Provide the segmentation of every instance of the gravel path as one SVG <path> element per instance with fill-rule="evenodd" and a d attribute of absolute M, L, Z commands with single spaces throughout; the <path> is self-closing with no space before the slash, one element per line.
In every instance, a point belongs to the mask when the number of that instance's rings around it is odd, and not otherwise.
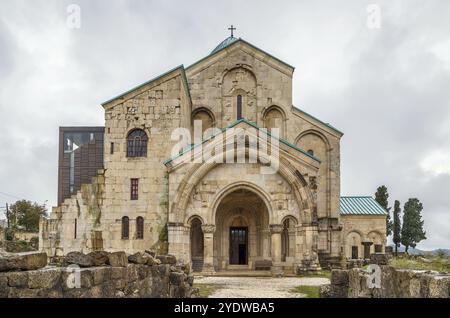
<path fill-rule="evenodd" d="M 292 289 L 298 286 L 319 286 L 329 284 L 329 279 L 325 278 L 307 277 L 264 278 L 243 277 L 197 277 L 195 280 L 195 284 L 217 285 L 218 289 L 209 298 L 301 298 L 305 296 L 304 294 L 291 292 Z"/>

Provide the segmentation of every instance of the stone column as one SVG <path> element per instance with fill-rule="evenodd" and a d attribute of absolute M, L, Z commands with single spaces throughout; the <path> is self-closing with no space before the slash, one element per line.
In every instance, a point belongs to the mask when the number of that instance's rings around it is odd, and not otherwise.
<path fill-rule="evenodd" d="M 283 229 L 283 225 L 279 224 L 272 224 L 274 225 L 270 225 L 271 237 L 271 246 L 272 268 L 272 275 L 275 276 L 283 276 L 284 274 L 282 269 L 281 258 L 282 240 L 281 236 Z"/>
<path fill-rule="evenodd" d="M 186 228 L 183 223 L 170 222 L 168 225 L 168 244 L 169 242 L 168 250 L 169 254 L 176 256 L 177 259 L 187 262 L 190 260 L 190 253 L 187 242 L 189 242 L 189 232 Z"/>
<path fill-rule="evenodd" d="M 307 224 L 303 224 L 304 236 L 304 249 L 302 264 L 302 271 L 315 271 L 320 270 L 320 267 L 318 259 L 318 232 L 317 225 Z"/>
<path fill-rule="evenodd" d="M 204 253 L 203 268 L 203 272 L 215 272 L 214 267 L 214 239 L 215 225 L 209 224 L 204 224 L 206 225 L 202 225 L 202 229 L 204 236 Z"/>
<path fill-rule="evenodd" d="M 295 255 L 294 266 L 294 272 L 298 274 L 300 270 L 301 272 L 303 257 L 304 259 L 304 244 L 305 246 L 304 237 L 305 236 L 304 231 L 302 225 L 300 224 L 301 225 L 296 225 L 295 230 L 295 252 L 294 257 Z"/>

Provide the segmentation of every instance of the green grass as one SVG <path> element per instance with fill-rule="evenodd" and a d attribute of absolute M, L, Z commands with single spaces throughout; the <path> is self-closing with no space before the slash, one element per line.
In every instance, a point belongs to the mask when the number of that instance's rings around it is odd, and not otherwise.
<path fill-rule="evenodd" d="M 411 257 L 405 256 L 407 257 L 401 257 L 395 258 L 391 260 L 390 265 L 398 269 L 423 270 L 429 270 L 436 271 L 444 273 L 450 273 L 450 258 L 432 257 Z"/>
<path fill-rule="evenodd" d="M 291 290 L 292 293 L 298 293 L 305 294 L 306 296 L 306 298 L 318 298 L 321 296 L 319 295 L 320 287 L 318 286 L 298 286 Z"/>
<path fill-rule="evenodd" d="M 217 290 L 221 288 L 221 286 L 220 285 L 206 284 L 194 284 L 193 287 L 199 289 L 199 297 L 202 298 L 208 298 Z"/>

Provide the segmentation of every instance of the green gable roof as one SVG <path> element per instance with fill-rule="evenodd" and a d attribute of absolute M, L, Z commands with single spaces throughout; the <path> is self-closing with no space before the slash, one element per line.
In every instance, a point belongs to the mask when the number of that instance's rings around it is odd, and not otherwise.
<path fill-rule="evenodd" d="M 271 133 L 265 130 L 263 130 L 253 122 L 251 122 L 243 118 L 233 123 L 227 127 L 222 129 L 220 133 L 214 135 L 204 140 L 200 143 L 191 145 L 191 146 L 180 154 L 163 162 L 166 165 L 178 158 L 189 152 L 193 149 L 205 143 L 214 138 L 218 135 L 224 133 L 228 129 L 232 128 L 243 122 L 244 123 L 264 132 L 270 137 Z M 319 163 L 321 163 L 320 159 L 310 154 L 304 150 L 296 146 L 281 138 L 279 138 L 279 142 L 303 154 Z"/>
<path fill-rule="evenodd" d="M 241 38 L 235 38 L 230 37 L 228 38 L 227 38 L 223 41 L 208 55 L 190 65 L 186 67 L 186 71 L 187 70 L 197 65 L 201 62 L 213 56 L 227 48 L 239 42 L 244 43 L 249 46 L 263 53 L 277 61 L 285 65 L 293 70 L 295 69 L 294 67 L 287 63 L 274 56 L 254 45 L 248 42 Z"/>
<path fill-rule="evenodd" d="M 387 211 L 375 201 L 376 200 L 369 196 L 345 196 L 340 198 L 340 214 L 343 215 L 387 215 Z"/>
<path fill-rule="evenodd" d="M 185 81 L 187 86 L 187 81 L 186 76 L 184 70 L 184 65 L 180 65 L 155 77 L 141 84 L 130 89 L 125 92 L 110 99 L 102 103 L 103 106 L 117 99 L 122 98 L 128 94 L 134 91 L 160 79 L 180 69 L 182 72 L 183 77 L 183 81 Z M 188 93 L 190 96 L 190 92 L 188 89 Z"/>
<path fill-rule="evenodd" d="M 220 43 L 210 54 L 211 55 L 219 51 L 233 43 L 238 40 L 237 38 L 233 37 L 230 36 Z"/>

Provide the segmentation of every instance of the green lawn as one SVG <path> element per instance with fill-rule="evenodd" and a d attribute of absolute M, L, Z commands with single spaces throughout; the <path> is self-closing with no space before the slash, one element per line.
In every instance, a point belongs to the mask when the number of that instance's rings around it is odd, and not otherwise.
<path fill-rule="evenodd" d="M 319 286 L 298 286 L 291 290 L 292 293 L 298 293 L 305 294 L 306 296 L 306 298 L 319 298 L 319 294 L 320 288 Z"/>
<path fill-rule="evenodd" d="M 194 284 L 193 287 L 199 289 L 199 294 L 200 298 L 207 298 L 212 295 L 215 291 L 221 288 L 221 286 L 212 284 Z"/>
<path fill-rule="evenodd" d="M 390 265 L 398 269 L 423 270 L 431 270 L 440 272 L 445 273 L 450 273 L 450 258 L 432 257 L 410 257 L 406 256 L 402 257 L 395 258 L 391 260 Z"/>

